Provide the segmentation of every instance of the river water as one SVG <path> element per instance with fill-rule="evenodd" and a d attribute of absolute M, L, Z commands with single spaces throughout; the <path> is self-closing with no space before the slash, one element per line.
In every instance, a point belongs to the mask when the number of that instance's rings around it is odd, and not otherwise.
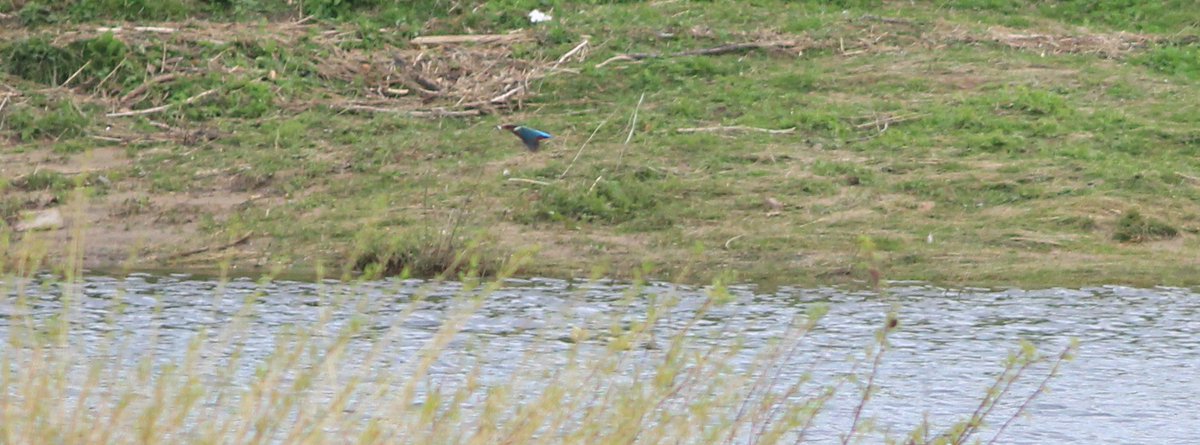
<path fill-rule="evenodd" d="M 754 374 L 762 352 L 795 334 L 791 322 L 818 304 L 829 312 L 787 355 L 767 366 L 785 382 L 810 374 L 816 384 L 832 384 L 852 373 L 864 378 L 871 362 L 863 358 L 890 310 L 895 310 L 900 321 L 873 381 L 879 390 L 861 413 L 873 426 L 863 442 L 874 443 L 902 436 L 924 421 L 937 431 L 970 415 L 1021 339 L 1051 356 L 1078 338 L 1078 354 L 1012 424 L 997 443 L 1028 444 L 1143 444 L 1200 443 L 1200 295 L 1189 289 L 1105 287 L 1077 289 L 945 289 L 917 283 L 894 283 L 884 292 L 789 288 L 759 294 L 753 286 L 731 287 L 731 301 L 698 314 L 709 294 L 706 289 L 652 283 L 633 291 L 622 283 L 583 283 L 544 279 L 512 280 L 478 300 L 464 299 L 463 284 L 389 280 L 351 284 L 237 280 L 224 283 L 181 276 L 133 275 L 121 278 L 89 277 L 77 285 L 22 282 L 22 303 L 12 280 L 2 287 L 7 295 L 0 305 L 0 335 L 8 339 L 20 314 L 37 323 L 60 316 L 70 320 L 69 349 L 84 363 L 105 359 L 131 367 L 148 360 L 158 365 L 182 362 L 189 344 L 198 337 L 236 336 L 238 360 L 226 361 L 219 355 L 234 353 L 220 348 L 206 352 L 210 375 L 222 374 L 221 366 L 231 364 L 222 385 L 247 385 L 285 336 L 299 326 L 320 325 L 323 331 L 336 332 L 352 323 L 364 323 L 348 343 L 344 360 L 350 368 L 380 341 L 392 339 L 372 357 L 371 365 L 393 374 L 413 371 L 420 350 L 437 339 L 439 329 L 462 313 L 462 327 L 429 368 L 428 381 L 454 388 L 476 369 L 482 387 L 508 385 L 516 394 L 514 400 L 528 400 L 539 391 L 537 378 L 567 364 L 572 332 L 592 332 L 584 352 L 600 353 L 611 337 L 602 334 L 636 325 L 652 306 L 662 308 L 652 338 L 637 346 L 615 375 L 629 377 L 644 372 L 685 325 L 688 348 L 738 347 L 728 358 L 728 372 Z M 830 403 L 806 437 L 816 443 L 840 442 L 862 393 L 850 382 Z M 1037 386 L 1049 368 L 1049 362 L 1034 365 L 1016 385 L 980 438 L 985 439 Z M 366 377 L 364 385 L 402 385 L 401 381 Z M 233 320 L 243 320 L 245 325 L 232 330 Z M 125 345 L 119 353 L 109 343 Z"/>

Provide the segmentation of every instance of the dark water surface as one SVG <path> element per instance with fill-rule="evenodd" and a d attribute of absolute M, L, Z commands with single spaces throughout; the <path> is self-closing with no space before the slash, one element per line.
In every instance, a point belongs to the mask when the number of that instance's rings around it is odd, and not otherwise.
<path fill-rule="evenodd" d="M 1075 360 L 1064 365 L 1061 374 L 1009 429 L 998 443 L 1029 444 L 1141 444 L 1200 443 L 1200 295 L 1188 289 L 1110 287 L 1034 290 L 943 289 L 919 284 L 895 283 L 885 294 L 828 289 L 783 288 L 768 294 L 756 294 L 753 287 L 732 287 L 733 302 L 714 309 L 689 330 L 692 347 L 746 344 L 731 364 L 734 370 L 753 369 L 755 352 L 788 333 L 789 323 L 816 303 L 827 303 L 829 312 L 780 368 L 781 380 L 795 379 L 810 371 L 817 382 L 831 382 L 852 370 L 891 308 L 897 308 L 901 322 L 875 380 L 880 390 L 862 414 L 873 419 L 877 430 L 865 442 L 880 443 L 886 433 L 897 438 L 927 419 L 938 430 L 969 415 L 1022 338 L 1049 354 L 1060 351 L 1075 337 L 1082 343 Z M 460 283 L 433 284 L 419 281 L 382 281 L 357 284 L 235 281 L 224 284 L 178 276 L 135 275 L 124 278 L 90 277 L 72 293 L 70 346 L 84 356 L 135 363 L 152 353 L 156 363 L 179 362 L 196 335 L 218 336 L 239 313 L 248 314 L 243 353 L 229 384 L 247 381 L 290 328 L 312 325 L 326 315 L 330 333 L 357 317 L 369 325 L 348 346 L 347 360 L 366 354 L 382 335 L 396 336 L 379 360 L 403 373 L 444 323 L 464 307 Z M 668 339 L 691 319 L 707 296 L 703 289 L 652 283 L 635 298 L 626 298 L 626 285 L 537 280 L 512 280 L 483 300 L 431 368 L 430 379 L 453 387 L 472 367 L 481 366 L 483 385 L 512 385 L 519 391 L 538 392 L 538 380 L 515 378 L 543 373 L 563 365 L 572 327 L 600 333 L 617 324 L 643 319 L 649 302 L 677 297 L 678 302 L 656 326 L 655 338 Z M 38 319 L 62 314 L 63 286 L 26 283 L 27 308 L 17 307 L 13 283 L 4 283 L 5 300 L 0 303 L 0 336 L 8 338 L 13 314 L 26 311 Z M 809 437 L 816 443 L 833 443 L 846 428 L 859 393 L 852 386 L 830 404 Z M 1037 384 L 1049 366 L 1039 365 L 1013 389 L 1014 399 L 999 408 L 1008 414 Z M 119 353 L 105 347 L 114 332 L 130 347 Z M 650 346 L 639 356 L 650 362 L 659 351 Z M 628 374 L 646 368 L 630 359 Z M 369 381 L 365 384 L 396 385 L 400 383 Z M 599 352 L 604 339 L 593 339 Z"/>

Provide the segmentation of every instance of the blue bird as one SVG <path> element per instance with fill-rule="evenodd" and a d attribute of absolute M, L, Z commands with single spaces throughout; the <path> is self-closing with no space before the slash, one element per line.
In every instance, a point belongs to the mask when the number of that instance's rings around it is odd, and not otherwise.
<path fill-rule="evenodd" d="M 553 136 L 545 132 L 535 129 L 523 126 L 507 124 L 497 128 L 509 131 L 521 139 L 525 146 L 532 152 L 538 151 L 540 147 L 540 140 L 549 139 Z"/>

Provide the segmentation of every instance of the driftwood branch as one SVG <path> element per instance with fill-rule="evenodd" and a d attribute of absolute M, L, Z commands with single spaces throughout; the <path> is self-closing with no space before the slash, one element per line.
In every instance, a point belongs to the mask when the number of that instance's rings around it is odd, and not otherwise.
<path fill-rule="evenodd" d="M 616 61 L 634 61 L 652 58 L 671 57 L 681 57 L 703 55 L 718 55 L 743 52 L 759 49 L 771 49 L 796 47 L 798 43 L 794 41 L 772 41 L 768 42 L 750 42 L 730 44 L 710 48 L 682 51 L 668 54 L 658 53 L 635 53 L 623 54 L 612 57 L 594 66 L 599 68 Z"/>
<path fill-rule="evenodd" d="M 105 114 L 108 117 L 121 117 L 139 115 L 150 114 L 164 111 L 170 108 L 176 104 L 167 104 L 160 106 L 146 109 L 112 113 Z M 218 91 L 215 89 L 210 89 L 189 98 L 182 102 L 184 105 L 192 103 Z"/>
<path fill-rule="evenodd" d="M 343 110 L 351 112 L 362 112 L 383 113 L 402 114 L 417 117 L 431 117 L 435 118 L 444 117 L 457 117 L 478 116 L 484 113 L 479 109 L 458 110 L 432 109 L 430 110 L 413 110 L 393 108 L 388 108 L 365 105 L 353 104 L 349 104 L 341 107 Z"/>
<path fill-rule="evenodd" d="M 787 134 L 794 133 L 796 128 L 794 127 L 783 129 L 772 129 L 752 127 L 742 126 L 715 126 L 711 127 L 685 128 L 680 128 L 675 131 L 682 133 L 718 132 L 756 131 L 771 134 Z"/>
<path fill-rule="evenodd" d="M 530 40 L 530 36 L 524 33 L 510 33 L 508 34 L 492 34 L 458 35 L 422 36 L 411 39 L 409 43 L 413 45 L 448 45 L 470 43 L 481 44 L 504 43 L 509 43 Z"/>

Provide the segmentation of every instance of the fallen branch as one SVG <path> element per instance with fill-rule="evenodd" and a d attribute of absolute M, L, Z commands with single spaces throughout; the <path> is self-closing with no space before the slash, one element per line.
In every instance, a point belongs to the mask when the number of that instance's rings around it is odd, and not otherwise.
<path fill-rule="evenodd" d="M 422 88 L 434 93 L 431 94 L 438 94 L 435 92 L 441 91 L 442 87 L 437 83 L 424 77 L 421 74 L 414 71 L 409 73 L 413 81 Z"/>
<path fill-rule="evenodd" d="M 411 39 L 409 43 L 413 45 L 445 45 L 469 43 L 483 44 L 502 43 L 509 43 L 530 40 L 530 36 L 524 33 L 510 33 L 508 34 L 494 34 L 460 35 L 424 36 Z"/>
<path fill-rule="evenodd" d="M 397 80 L 409 87 L 418 91 L 423 95 L 430 96 L 439 94 L 442 88 L 438 83 L 426 78 L 404 59 L 400 57 L 393 58 L 393 66 L 407 75 L 407 78 L 402 77 Z"/>
<path fill-rule="evenodd" d="M 772 134 L 789 134 L 795 132 L 796 128 L 794 127 L 783 129 L 771 129 L 754 127 L 740 126 L 715 126 L 711 127 L 681 128 L 675 130 L 680 133 L 716 132 L 754 131 Z"/>
<path fill-rule="evenodd" d="M 544 186 L 548 186 L 552 184 L 547 182 L 530 179 L 522 178 L 508 178 L 507 181 L 510 182 L 516 182 L 532 184 Z"/>
<path fill-rule="evenodd" d="M 120 105 L 126 106 L 132 102 L 132 100 L 140 96 L 146 92 L 150 86 L 171 81 L 179 77 L 178 73 L 168 73 L 147 80 L 142 84 L 121 98 L 119 101 Z"/>
<path fill-rule="evenodd" d="M 175 254 L 174 254 L 161 259 L 165 261 L 175 260 L 210 251 L 220 251 L 246 243 L 252 237 L 253 233 L 252 231 L 231 242 L 215 246 L 207 246 Z"/>
<path fill-rule="evenodd" d="M 140 110 L 111 113 L 106 114 L 106 117 L 122 117 L 155 113 L 164 111 L 177 104 L 172 103 L 156 107 Z M 216 89 L 210 89 L 189 98 L 183 101 L 182 105 L 190 104 L 217 91 Z"/>
<path fill-rule="evenodd" d="M 752 42 L 729 44 L 716 47 L 694 50 L 690 50 L 667 54 L 659 53 L 637 53 L 623 54 L 612 57 L 594 66 L 599 68 L 616 61 L 634 61 L 652 58 L 671 57 L 681 57 L 701 55 L 719 55 L 731 53 L 735 53 L 758 49 L 765 49 L 788 48 L 796 46 L 798 42 L 792 41 L 776 41 L 772 42 Z"/>
<path fill-rule="evenodd" d="M 356 111 L 367 112 L 382 113 L 403 114 L 416 117 L 455 117 L 476 116 L 483 115 L 482 111 L 477 109 L 459 110 L 431 109 L 433 110 L 411 110 L 392 108 L 388 108 L 354 104 L 341 106 L 343 110 L 352 112 Z"/>

